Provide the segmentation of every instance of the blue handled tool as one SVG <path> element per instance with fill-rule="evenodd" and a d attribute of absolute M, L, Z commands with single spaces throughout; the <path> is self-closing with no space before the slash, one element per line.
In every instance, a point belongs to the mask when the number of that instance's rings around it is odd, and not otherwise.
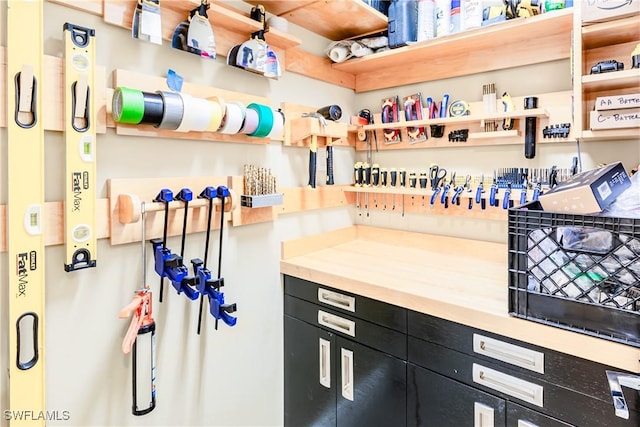
<path fill-rule="evenodd" d="M 230 193 L 227 187 L 219 186 L 218 188 L 210 187 L 205 188 L 198 198 L 205 198 L 209 201 L 208 208 L 208 227 L 205 242 L 205 250 L 204 261 L 197 259 L 192 260 L 193 269 L 197 277 L 197 286 L 201 296 L 197 329 L 197 333 L 200 334 L 202 319 L 202 312 L 205 294 L 208 298 L 210 307 L 209 311 L 215 320 L 215 329 L 217 329 L 219 319 L 222 319 L 228 326 L 235 326 L 237 319 L 229 315 L 237 310 L 236 304 L 226 304 L 224 300 L 224 294 L 219 290 L 224 284 L 224 280 L 221 276 L 222 248 L 224 221 L 224 207 L 226 198 L 230 197 Z M 212 217 L 213 213 L 213 198 L 221 198 L 221 216 L 218 267 L 218 278 L 212 279 L 211 271 L 207 268 L 208 252 Z"/>
<path fill-rule="evenodd" d="M 455 181 L 456 173 L 454 172 L 451 176 L 449 183 L 444 186 L 441 196 L 441 203 L 445 205 L 445 208 L 448 208 L 448 200 L 447 196 L 449 191 L 450 190 L 452 185 L 455 185 Z"/>
<path fill-rule="evenodd" d="M 504 194 L 502 207 L 504 208 L 502 209 L 508 209 L 510 206 L 511 208 L 511 203 L 512 203 L 510 199 L 511 189 L 511 183 L 508 183 L 508 186 Z"/>
<path fill-rule="evenodd" d="M 467 175 L 465 179 L 465 181 L 464 185 L 458 186 L 454 188 L 454 194 L 451 201 L 453 204 L 460 205 L 460 201 L 459 197 L 462 192 L 467 188 L 469 187 L 470 179 L 471 181 L 471 175 Z M 472 206 L 471 203 L 470 206 Z"/>
<path fill-rule="evenodd" d="M 476 203 L 482 204 L 481 205 L 481 209 L 486 209 L 486 200 L 482 195 L 484 192 L 484 176 L 482 173 L 481 177 L 480 182 L 477 188 L 476 193 L 475 199 Z"/>
<path fill-rule="evenodd" d="M 539 196 L 542 192 L 541 191 L 541 184 L 539 181 L 535 186 L 533 191 L 532 200 L 534 201 L 538 201 L 539 197 Z"/>
<path fill-rule="evenodd" d="M 166 246 L 168 227 L 168 218 L 169 204 L 173 199 L 173 194 L 171 190 L 167 189 L 162 189 L 153 201 L 163 203 L 165 207 L 164 212 L 164 216 L 163 237 L 161 241 L 154 239 L 151 240 L 154 250 L 155 264 L 155 270 L 160 276 L 160 285 L 159 302 L 163 302 L 163 295 L 164 277 L 166 277 L 165 264 L 168 263 L 175 264 L 175 255 L 172 255 L 170 250 Z"/>
<path fill-rule="evenodd" d="M 493 182 L 490 189 L 490 195 L 489 199 L 490 203 L 490 206 L 497 207 L 498 205 L 496 198 L 498 191 L 498 187 L 495 174 L 494 172 L 494 177 Z"/>
<path fill-rule="evenodd" d="M 161 283 L 159 301 L 162 302 L 163 298 L 163 285 L 165 277 L 169 279 L 178 294 L 184 293 L 189 299 L 194 300 L 198 298 L 198 293 L 195 288 L 195 277 L 189 277 L 187 268 L 183 262 L 184 243 L 186 234 L 188 201 L 192 192 L 188 189 L 181 190 L 175 198 L 175 200 L 180 200 L 185 202 L 185 217 L 183 225 L 182 240 L 182 250 L 180 255 L 174 254 L 166 245 L 168 203 L 174 199 L 173 194 L 170 190 L 163 189 L 153 201 L 165 203 L 165 228 L 163 232 L 163 239 L 151 239 L 150 242 L 153 247 L 156 273 L 160 276 Z"/>
<path fill-rule="evenodd" d="M 527 200 L 527 192 L 526 185 L 521 191 L 520 195 L 520 199 L 519 201 L 520 205 L 522 205 L 526 204 Z"/>
<path fill-rule="evenodd" d="M 436 200 L 437 196 L 441 190 L 441 185 L 444 185 L 444 180 L 447 174 L 447 170 L 436 165 L 432 165 L 429 170 L 429 175 L 431 187 L 434 192 L 431 197 L 430 202 L 431 208 L 433 208 Z"/>

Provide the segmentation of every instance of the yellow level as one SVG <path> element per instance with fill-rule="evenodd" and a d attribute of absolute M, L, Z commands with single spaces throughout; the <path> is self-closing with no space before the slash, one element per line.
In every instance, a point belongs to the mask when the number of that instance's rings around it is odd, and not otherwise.
<path fill-rule="evenodd" d="M 7 218 L 9 269 L 9 314 L 10 356 L 9 371 L 10 379 L 9 412 L 4 412 L 4 417 L 9 419 L 11 426 L 44 426 L 46 421 L 45 391 L 44 328 L 44 267 L 44 129 L 42 119 L 43 1 L 8 0 L 7 13 L 7 87 L 8 109 L 7 131 L 8 141 L 8 193 Z"/>
<path fill-rule="evenodd" d="M 66 146 L 65 235 L 66 248 L 65 271 L 69 272 L 84 268 L 96 266 L 96 248 L 97 244 L 95 220 L 96 192 L 96 162 L 95 89 L 94 81 L 95 55 L 94 30 L 66 23 L 63 28 L 65 48 L 65 132 Z"/>

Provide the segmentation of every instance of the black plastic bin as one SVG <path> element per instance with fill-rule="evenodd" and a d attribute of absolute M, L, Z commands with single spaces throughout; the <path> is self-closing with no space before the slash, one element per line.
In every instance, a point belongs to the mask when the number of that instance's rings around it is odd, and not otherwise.
<path fill-rule="evenodd" d="M 532 202 L 508 211 L 508 259 L 509 311 L 510 315 L 634 346 L 640 347 L 640 219 L 544 212 L 539 202 Z"/>

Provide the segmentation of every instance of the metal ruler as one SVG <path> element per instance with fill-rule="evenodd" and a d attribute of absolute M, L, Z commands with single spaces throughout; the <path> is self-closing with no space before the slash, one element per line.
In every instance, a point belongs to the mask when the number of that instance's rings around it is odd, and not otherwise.
<path fill-rule="evenodd" d="M 11 426 L 45 425 L 46 408 L 45 404 L 44 315 L 44 267 L 44 130 L 42 118 L 43 1 L 8 0 L 7 14 L 7 82 L 8 114 L 7 126 L 8 144 L 8 194 L 7 217 L 9 269 L 10 392 L 9 397 Z"/>
<path fill-rule="evenodd" d="M 95 91 L 94 77 L 95 63 L 95 55 L 94 30 L 66 23 L 63 28 L 65 49 L 65 84 L 64 88 L 65 98 L 66 179 L 65 196 L 65 231 L 66 253 L 64 268 L 68 272 L 84 268 L 96 266 L 96 248 L 97 244 L 95 219 L 96 207 L 96 160 Z"/>

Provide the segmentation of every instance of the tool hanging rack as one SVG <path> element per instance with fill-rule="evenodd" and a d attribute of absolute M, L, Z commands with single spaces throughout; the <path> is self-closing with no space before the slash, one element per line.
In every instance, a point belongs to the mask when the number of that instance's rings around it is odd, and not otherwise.
<path fill-rule="evenodd" d="M 524 144 L 524 117 L 539 117 L 541 124 L 539 128 L 559 123 L 568 123 L 572 122 L 571 109 L 571 91 L 563 91 L 535 95 L 539 98 L 539 108 L 526 110 L 523 107 L 525 97 L 514 97 L 513 101 L 517 107 L 514 111 L 506 112 L 502 111 L 503 107 L 499 105 L 496 113 L 483 113 L 483 101 L 469 102 L 469 115 L 454 117 L 447 117 L 409 121 L 404 120 L 404 114 L 400 114 L 400 121 L 391 124 L 382 122 L 380 113 L 374 114 L 374 124 L 368 125 L 357 125 L 357 131 L 375 131 L 379 141 L 384 141 L 383 129 L 394 128 L 399 128 L 402 136 L 401 143 L 387 144 L 380 142 L 379 149 L 384 150 L 480 146 L 513 145 Z M 433 129 L 428 134 L 427 140 L 409 145 L 407 131 L 408 127 L 424 126 L 429 127 L 443 125 L 442 137 L 433 137 Z M 484 123 L 490 121 L 501 121 L 506 118 L 513 118 L 516 122 L 513 130 L 499 130 L 488 132 L 484 132 Z M 541 128 L 537 140 L 542 142 L 575 141 L 575 137 L 570 131 L 564 139 L 545 139 Z M 448 134 L 466 130 L 466 141 L 457 141 L 453 138 L 447 138 Z M 368 146 L 365 141 L 356 140 L 356 151 L 362 151 L 367 150 Z M 424 118 L 429 116 L 425 108 Z M 457 100 L 451 98 L 450 103 Z"/>
<path fill-rule="evenodd" d="M 322 126 L 316 117 L 303 117 L 303 113 L 315 112 L 319 107 L 309 106 L 286 102 L 282 102 L 281 106 L 286 118 L 284 127 L 283 138 L 283 145 L 288 146 L 309 147 L 312 136 L 321 137 L 318 145 L 323 146 L 328 143 L 334 146 L 355 146 L 354 136 L 349 132 L 351 127 L 347 122 L 326 121 L 326 126 Z"/>

